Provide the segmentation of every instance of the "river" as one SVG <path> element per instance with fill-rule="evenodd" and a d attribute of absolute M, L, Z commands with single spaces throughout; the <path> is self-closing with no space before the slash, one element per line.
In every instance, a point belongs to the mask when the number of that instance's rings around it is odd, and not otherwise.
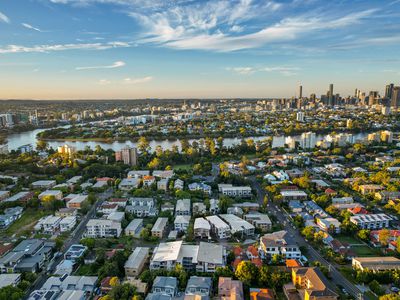
<path fill-rule="evenodd" d="M 117 151 L 127 146 L 132 147 L 136 147 L 138 143 L 130 141 L 115 141 L 110 143 L 94 141 L 70 141 L 66 142 L 58 141 L 50 141 L 48 145 L 55 149 L 59 146 L 66 144 L 76 147 L 77 150 L 83 150 L 87 146 L 91 147 L 93 150 L 96 145 L 100 145 L 104 149 L 110 149 Z M 19 147 L 28 144 L 32 144 L 35 148 L 37 141 L 37 134 L 48 129 L 35 129 L 35 130 L 19 133 L 9 135 L 7 144 L 10 151 L 15 150 Z M 180 144 L 179 140 L 152 140 L 149 145 L 153 151 L 159 144 L 164 150 L 171 149 L 175 145 L 180 148 Z M 230 147 L 239 144 L 242 138 L 224 138 L 224 147 Z M 255 141 L 261 141 L 271 137 L 272 136 L 260 136 L 256 137 L 248 137 L 245 139 L 252 139 Z M 354 140 L 366 137 L 367 133 L 354 134 Z M 326 135 L 317 135 L 316 137 L 317 141 L 323 139 Z M 189 139 L 190 144 L 194 141 L 198 141 L 201 139 Z M 294 136 L 297 141 L 301 136 Z"/>

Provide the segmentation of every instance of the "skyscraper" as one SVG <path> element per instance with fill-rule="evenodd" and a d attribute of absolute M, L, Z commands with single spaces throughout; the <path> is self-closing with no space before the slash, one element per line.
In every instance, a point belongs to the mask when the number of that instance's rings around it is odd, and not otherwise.
<path fill-rule="evenodd" d="M 299 88 L 299 95 L 298 96 L 300 100 L 302 97 L 302 85 L 300 85 Z"/>
<path fill-rule="evenodd" d="M 387 85 L 386 84 L 385 93 L 385 97 L 386 99 L 390 99 L 392 98 L 392 94 L 394 86 L 394 84 L 392 83 Z"/>
<path fill-rule="evenodd" d="M 376 100 L 378 97 L 378 91 L 370 91 L 369 96 L 369 98 L 368 105 L 371 106 L 375 104 L 376 104 Z"/>
<path fill-rule="evenodd" d="M 127 165 L 136 166 L 138 161 L 137 149 L 135 148 L 129 148 L 127 147 L 115 152 L 115 157 L 116 161 L 122 161 Z"/>
<path fill-rule="evenodd" d="M 333 84 L 330 84 L 329 89 L 329 93 L 328 97 L 329 101 L 328 99 L 329 102 L 328 102 L 330 106 L 333 106 L 334 105 L 333 101 L 334 103 L 333 98 Z"/>
<path fill-rule="evenodd" d="M 396 108 L 400 106 L 400 86 L 395 86 L 397 87 L 393 87 L 392 92 L 391 103 L 391 107 L 395 107 Z"/>

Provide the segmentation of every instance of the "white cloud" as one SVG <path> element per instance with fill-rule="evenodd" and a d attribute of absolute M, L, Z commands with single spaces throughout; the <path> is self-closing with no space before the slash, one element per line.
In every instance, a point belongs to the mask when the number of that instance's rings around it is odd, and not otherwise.
<path fill-rule="evenodd" d="M 118 68 L 122 67 L 126 65 L 126 63 L 122 61 L 117 61 L 112 64 L 113 65 L 97 66 L 93 66 L 77 67 L 74 69 L 79 70 L 84 70 L 101 69 L 109 69 Z"/>
<path fill-rule="evenodd" d="M 147 77 L 137 78 L 126 78 L 124 79 L 124 83 L 129 84 L 138 84 L 145 83 L 149 82 L 153 80 L 153 77 L 151 76 L 145 76 Z"/>
<path fill-rule="evenodd" d="M 42 30 L 27 23 L 21 23 L 22 26 L 28 29 L 34 30 L 35 31 L 42 32 Z"/>
<path fill-rule="evenodd" d="M 0 12 L 0 21 L 6 23 L 10 23 L 10 20 L 4 13 Z"/>
<path fill-rule="evenodd" d="M 66 44 L 44 45 L 27 46 L 15 45 L 9 45 L 0 49 L 0 54 L 17 53 L 30 53 L 34 52 L 45 53 L 58 51 L 75 50 L 104 50 L 113 48 L 128 47 L 132 46 L 128 43 L 118 42 L 111 42 L 107 43 L 92 43 L 86 44 L 82 43 L 76 44 Z"/>
<path fill-rule="evenodd" d="M 243 75 L 248 75 L 252 74 L 257 71 L 255 68 L 251 67 L 232 67 L 234 68 L 229 67 L 225 70 L 231 71 L 238 74 Z"/>
<path fill-rule="evenodd" d="M 148 43 L 176 49 L 191 49 L 221 52 L 226 52 L 257 48 L 267 45 L 295 40 L 306 35 L 347 27 L 360 23 L 365 19 L 376 13 L 378 9 L 370 9 L 353 13 L 331 12 L 327 14 L 317 10 L 312 11 L 307 14 L 284 18 L 267 26 L 261 27 L 269 18 L 276 19 L 276 12 L 286 6 L 293 6 L 298 0 L 285 4 L 271 0 L 262 1 L 246 0 L 214 0 L 197 2 L 192 0 L 178 0 L 174 1 L 158 0 L 149 1 L 145 0 L 50 0 L 51 2 L 78 5 L 88 5 L 98 3 L 110 3 L 124 6 L 123 11 L 136 20 L 144 28 L 139 43 Z"/>
<path fill-rule="evenodd" d="M 111 83 L 112 82 L 106 79 L 102 79 L 98 81 L 98 84 L 101 85 L 107 85 Z"/>
<path fill-rule="evenodd" d="M 230 67 L 226 68 L 227 71 L 231 71 L 237 74 L 242 75 L 250 75 L 257 72 L 272 72 L 280 74 L 286 76 L 291 76 L 296 75 L 300 68 L 288 66 L 275 66 L 273 67 L 263 67 L 259 68 L 251 67 Z"/>

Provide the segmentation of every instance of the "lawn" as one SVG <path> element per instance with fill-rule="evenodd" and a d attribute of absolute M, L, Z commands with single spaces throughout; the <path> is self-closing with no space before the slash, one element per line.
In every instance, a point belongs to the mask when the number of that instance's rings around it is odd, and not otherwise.
<path fill-rule="evenodd" d="M 26 232 L 30 232 L 31 231 L 33 227 L 40 218 L 46 215 L 50 214 L 50 212 L 47 212 L 42 210 L 34 209 L 26 209 L 23 213 L 20 219 L 17 220 L 12 224 L 10 226 L 5 232 L 7 236 L 11 236 L 15 234 L 18 236 L 18 235 L 22 235 Z"/>
<path fill-rule="evenodd" d="M 350 245 L 355 244 L 359 244 L 363 243 L 361 242 L 355 238 L 351 236 L 340 235 L 336 237 L 340 242 L 350 244 Z"/>
<path fill-rule="evenodd" d="M 358 255 L 356 256 L 375 256 L 378 254 L 376 250 L 368 246 L 352 246 L 351 249 L 352 250 Z"/>
<path fill-rule="evenodd" d="M 181 165 L 176 165 L 172 168 L 175 170 L 187 170 L 187 171 L 191 170 L 193 166 L 191 165 L 193 164 L 179 164 Z"/>

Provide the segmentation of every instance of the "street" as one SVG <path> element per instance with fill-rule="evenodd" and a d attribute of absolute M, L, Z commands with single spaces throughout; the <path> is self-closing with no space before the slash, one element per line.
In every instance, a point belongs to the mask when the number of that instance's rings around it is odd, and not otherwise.
<path fill-rule="evenodd" d="M 329 262 L 316 250 L 309 244 L 305 240 L 303 237 L 290 221 L 290 219 L 288 215 L 282 211 L 280 207 L 275 203 L 269 200 L 268 205 L 268 211 L 273 214 L 282 225 L 284 225 L 284 229 L 288 232 L 293 240 L 299 245 L 307 248 L 307 253 L 303 253 L 311 262 L 315 261 L 319 261 L 323 265 L 327 267 L 330 271 L 331 279 L 334 284 L 344 287 L 346 291 L 356 299 L 360 299 L 361 291 L 352 283 L 343 276 L 336 268 L 336 266 Z M 260 184 L 255 177 L 249 177 L 252 183 L 253 188 L 257 191 L 258 200 L 260 204 L 260 206 L 263 205 L 264 197 L 266 194 Z M 362 299 L 368 299 L 367 297 L 363 296 Z"/>
<path fill-rule="evenodd" d="M 71 233 L 69 239 L 66 240 L 63 246 L 60 250 L 62 254 L 52 260 L 49 264 L 47 268 L 51 273 L 55 271 L 56 266 L 64 259 L 64 255 L 71 245 L 79 243 L 82 238 L 85 231 L 86 225 L 90 219 L 96 215 L 96 211 L 99 206 L 107 199 L 111 197 L 113 193 L 113 189 L 109 189 L 104 192 L 97 195 L 97 200 L 95 204 L 91 208 L 87 214 L 82 218 L 80 222 L 77 226 Z M 27 299 L 32 291 L 36 290 L 41 288 L 48 278 L 48 275 L 45 268 L 42 271 L 38 276 L 38 277 L 25 296 L 25 299 Z"/>

